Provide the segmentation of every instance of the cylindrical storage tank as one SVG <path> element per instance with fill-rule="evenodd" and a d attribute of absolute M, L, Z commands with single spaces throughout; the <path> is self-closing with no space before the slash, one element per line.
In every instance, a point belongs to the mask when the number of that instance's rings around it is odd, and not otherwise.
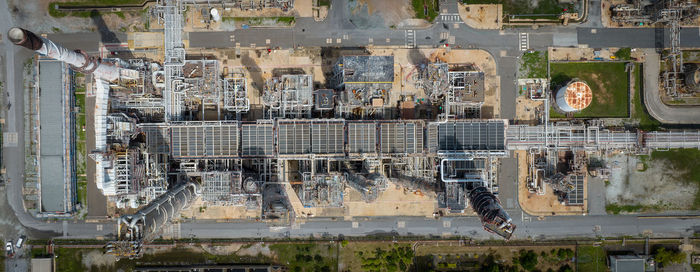
<path fill-rule="evenodd" d="M 580 111 L 584 109 L 590 105 L 592 101 L 592 92 L 589 86 L 585 82 L 574 80 L 561 88 L 557 91 L 556 96 L 556 104 L 559 109 L 565 112 L 573 112 Z"/>
<path fill-rule="evenodd" d="M 685 74 L 685 84 L 687 87 L 689 91 L 694 91 L 692 92 L 700 91 L 700 70 L 698 66 L 694 64 L 690 70 L 689 68 Z"/>

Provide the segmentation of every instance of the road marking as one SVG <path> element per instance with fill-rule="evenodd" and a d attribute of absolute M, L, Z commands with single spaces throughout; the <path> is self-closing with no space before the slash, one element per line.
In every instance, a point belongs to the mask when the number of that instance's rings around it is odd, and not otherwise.
<path fill-rule="evenodd" d="M 254 49 L 256 48 L 256 44 L 255 43 L 251 43 L 250 46 L 253 50 Z"/>
<path fill-rule="evenodd" d="M 369 38 L 368 41 L 368 45 L 371 46 L 373 45 L 373 38 Z"/>
<path fill-rule="evenodd" d="M 415 35 L 414 30 L 405 30 L 405 47 L 408 48 L 415 48 L 416 44 L 416 39 Z"/>
<path fill-rule="evenodd" d="M 266 44 L 269 45 L 270 43 L 270 39 L 266 39 Z"/>
<path fill-rule="evenodd" d="M 594 34 L 598 33 L 597 32 L 597 29 L 591 29 L 591 33 Z"/>
<path fill-rule="evenodd" d="M 444 221 L 443 222 L 443 227 L 446 228 L 450 228 L 451 226 L 451 221 L 446 220 Z"/>
<path fill-rule="evenodd" d="M 235 41 L 235 35 L 230 35 L 230 41 L 233 42 Z"/>
<path fill-rule="evenodd" d="M 455 36 L 448 36 L 448 43 L 450 44 L 454 44 L 455 42 Z"/>
<path fill-rule="evenodd" d="M 17 132 L 7 132 L 3 133 L 3 139 L 4 139 L 3 143 L 3 147 L 17 147 L 18 143 L 18 136 Z"/>
<path fill-rule="evenodd" d="M 341 38 L 337 38 L 336 41 L 336 43 L 340 44 L 342 41 L 342 39 Z"/>
<path fill-rule="evenodd" d="M 352 224 L 352 228 L 356 229 L 359 228 L 359 223 L 355 221 L 353 221 Z"/>
<path fill-rule="evenodd" d="M 103 229 L 103 225 L 102 224 L 98 224 L 97 226 L 96 224 L 96 230 L 98 231 L 102 231 Z"/>
<path fill-rule="evenodd" d="M 529 46 L 529 37 L 528 33 L 520 33 L 519 36 L 520 37 L 519 42 L 520 51 L 524 51 L 528 50 Z"/>
<path fill-rule="evenodd" d="M 450 23 L 454 23 L 452 22 L 459 24 L 459 23 L 463 23 L 460 18 L 459 14 L 441 14 L 440 16 L 440 20 L 441 22 Z"/>
<path fill-rule="evenodd" d="M 348 34 L 344 34 L 343 37 L 343 39 L 348 40 L 349 39 L 349 35 Z"/>
<path fill-rule="evenodd" d="M 398 221 L 397 223 L 397 227 L 400 228 L 405 228 L 405 221 Z"/>
<path fill-rule="evenodd" d="M 326 41 L 327 44 L 331 44 L 332 42 L 332 38 L 327 38 Z"/>
<path fill-rule="evenodd" d="M 386 38 L 386 43 L 390 43 L 390 38 Z"/>

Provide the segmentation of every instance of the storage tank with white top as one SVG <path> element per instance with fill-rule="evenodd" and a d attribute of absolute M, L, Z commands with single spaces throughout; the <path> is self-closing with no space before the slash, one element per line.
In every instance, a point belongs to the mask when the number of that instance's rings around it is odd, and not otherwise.
<path fill-rule="evenodd" d="M 565 112 L 575 112 L 580 111 L 584 109 L 590 105 L 592 101 L 592 92 L 589 86 L 584 82 L 576 80 L 573 80 L 566 85 L 559 89 L 556 94 L 556 104 L 559 109 Z"/>

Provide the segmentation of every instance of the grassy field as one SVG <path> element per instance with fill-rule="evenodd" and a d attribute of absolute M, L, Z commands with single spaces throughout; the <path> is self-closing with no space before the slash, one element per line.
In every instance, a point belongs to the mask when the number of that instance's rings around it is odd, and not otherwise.
<path fill-rule="evenodd" d="M 288 267 L 289 271 L 337 271 L 338 244 L 318 243 L 314 244 L 308 243 L 310 244 L 275 244 L 270 246 L 270 249 L 275 252 L 279 260 L 285 262 Z"/>
<path fill-rule="evenodd" d="M 632 118 L 638 120 L 640 129 L 649 131 L 652 130 L 657 130 L 660 125 L 660 123 L 648 114 L 644 105 L 642 104 L 641 93 L 642 82 L 641 77 L 641 69 L 640 65 L 636 65 L 634 72 L 635 84 L 635 88 L 634 95 L 632 99 L 634 107 Z"/>
<path fill-rule="evenodd" d="M 590 87 L 593 93 L 593 100 L 590 106 L 580 112 L 573 114 L 576 118 L 609 117 L 625 118 L 629 116 L 629 110 L 628 103 L 629 99 L 628 90 L 628 79 L 625 70 L 625 63 L 612 63 L 599 62 L 595 63 L 550 63 L 550 74 L 553 88 L 558 88 L 572 79 L 576 78 L 585 81 Z M 549 117 L 556 118 L 561 118 L 565 116 L 551 109 Z"/>
<path fill-rule="evenodd" d="M 295 22 L 295 17 L 291 16 L 285 16 L 281 17 L 257 17 L 253 18 L 249 17 L 223 17 L 222 20 L 224 22 L 240 22 L 252 26 L 256 26 L 263 25 L 267 22 L 270 21 L 270 22 L 274 20 L 277 24 L 292 26 Z"/>
<path fill-rule="evenodd" d="M 85 94 L 86 90 L 84 85 L 77 85 L 75 91 L 75 105 L 79 108 L 79 112 L 76 115 L 76 125 L 75 129 L 77 138 L 76 141 L 76 160 L 77 190 L 77 195 L 79 203 L 86 207 L 87 203 L 86 197 L 87 193 L 86 162 L 87 157 L 86 144 L 86 132 L 84 129 L 86 125 L 85 106 Z M 84 77 L 79 72 L 75 77 Z"/>
<path fill-rule="evenodd" d="M 522 57 L 520 61 L 520 65 L 519 69 L 521 78 L 547 78 L 547 66 L 548 52 L 534 51 L 536 52 L 528 53 L 526 52 Z"/>
<path fill-rule="evenodd" d="M 694 149 L 673 149 L 668 151 L 653 151 L 651 155 L 651 160 L 666 160 L 673 168 L 679 176 L 678 177 L 684 182 L 691 184 L 696 184 L 696 186 L 700 187 L 700 150 Z M 700 209 L 700 188 L 696 193 L 695 199 L 692 208 L 695 210 Z"/>
<path fill-rule="evenodd" d="M 573 10 L 573 6 L 569 4 L 560 4 L 555 0 L 538 0 L 537 6 L 532 5 L 532 1 L 520 0 L 462 0 L 463 3 L 468 4 L 503 4 L 503 11 L 504 15 L 520 15 L 537 14 L 541 15 L 550 14 L 560 14 L 564 12 L 564 9 Z"/>
<path fill-rule="evenodd" d="M 588 246 L 580 246 L 577 248 L 576 257 L 577 261 L 576 266 L 576 270 L 579 271 L 595 272 L 598 271 L 602 272 L 607 271 L 607 266 L 605 258 L 605 253 L 604 249 L 600 247 Z"/>
<path fill-rule="evenodd" d="M 412 6 L 415 13 L 415 18 L 424 19 L 432 23 L 439 13 L 439 4 L 438 0 L 412 0 Z M 427 9 L 427 15 L 425 14 Z"/>
<path fill-rule="evenodd" d="M 88 11 L 72 11 L 66 12 L 56 9 L 56 5 L 65 6 L 103 6 L 128 5 L 139 5 L 143 4 L 146 0 L 81 0 L 77 1 L 55 2 L 50 2 L 48 7 L 48 11 L 50 16 L 59 18 L 60 17 L 70 16 L 87 18 L 89 17 L 98 16 L 105 13 L 113 13 L 117 15 L 121 18 L 125 18 L 124 12 L 110 12 Z"/>

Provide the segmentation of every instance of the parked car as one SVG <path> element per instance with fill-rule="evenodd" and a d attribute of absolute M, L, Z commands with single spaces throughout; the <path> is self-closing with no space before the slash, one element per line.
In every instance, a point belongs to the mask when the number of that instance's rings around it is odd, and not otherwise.
<path fill-rule="evenodd" d="M 23 235 L 21 236 L 20 236 L 15 245 L 15 247 L 19 249 L 20 248 L 22 247 L 24 240 L 25 242 L 26 237 L 27 236 Z"/>
<path fill-rule="evenodd" d="M 6 250 L 6 255 L 10 257 L 12 257 L 14 253 L 13 243 L 12 241 L 8 241 L 5 248 Z"/>

